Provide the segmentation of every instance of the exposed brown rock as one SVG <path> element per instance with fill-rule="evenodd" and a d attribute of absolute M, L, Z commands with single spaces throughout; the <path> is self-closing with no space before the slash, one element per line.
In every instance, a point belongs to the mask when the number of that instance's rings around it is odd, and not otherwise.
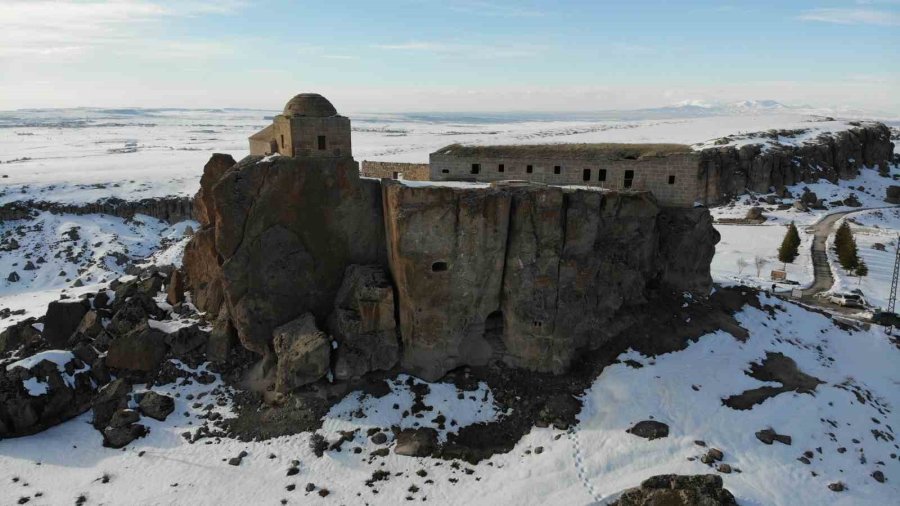
<path fill-rule="evenodd" d="M 340 380 L 357 378 L 370 371 L 391 369 L 399 360 L 399 341 L 397 333 L 393 288 L 385 271 L 377 266 L 350 265 L 345 272 L 342 284 L 335 302 L 335 309 L 329 320 L 329 329 L 338 346 L 335 351 L 334 370 L 335 377 Z"/>
<path fill-rule="evenodd" d="M 68 340 L 78 327 L 82 319 L 89 309 L 90 305 L 87 301 L 81 300 L 75 301 L 64 300 L 50 302 L 44 320 L 43 338 L 54 348 L 61 348 L 65 346 Z"/>
<path fill-rule="evenodd" d="M 273 345 L 275 354 L 277 358 L 277 367 L 275 375 L 275 389 L 280 392 L 287 392 L 295 388 L 315 381 L 323 377 L 328 371 L 330 359 L 331 344 L 328 338 L 316 327 L 315 319 L 311 313 L 307 313 L 275 329 Z"/>
<path fill-rule="evenodd" d="M 202 227 L 215 225 L 215 218 L 212 188 L 219 181 L 226 171 L 235 165 L 235 161 L 232 156 L 226 154 L 214 153 L 204 167 L 203 173 L 200 180 L 200 188 L 193 200 L 193 211 L 195 219 L 200 223 Z"/>
<path fill-rule="evenodd" d="M 737 502 L 731 493 L 723 487 L 722 477 L 715 475 L 694 475 L 690 476 L 670 475 L 661 475 L 649 478 L 643 481 L 639 487 L 627 490 L 611 505 L 618 506 L 656 506 L 736 506 Z"/>
<path fill-rule="evenodd" d="M 185 298 L 184 293 L 185 288 L 184 285 L 184 277 L 180 270 L 174 270 L 168 279 L 166 288 L 167 294 L 167 302 L 173 306 L 179 303 L 184 302 Z"/>
<path fill-rule="evenodd" d="M 148 372 L 156 370 L 164 358 L 166 353 L 165 334 L 158 330 L 151 328 L 145 323 L 129 333 L 112 341 L 105 362 L 110 368 L 134 371 Z"/>

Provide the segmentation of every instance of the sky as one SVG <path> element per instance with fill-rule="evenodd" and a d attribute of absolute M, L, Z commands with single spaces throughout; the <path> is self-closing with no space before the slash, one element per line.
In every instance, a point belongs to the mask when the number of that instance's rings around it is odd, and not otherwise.
<path fill-rule="evenodd" d="M 482 111 L 586 111 L 658 107 L 689 100 L 725 102 L 749 99 L 772 99 L 786 104 L 870 111 L 874 114 L 900 117 L 900 0 L 611 1 L 595 0 L 518 1 L 458 0 L 109 0 L 0 0 L 0 110 L 61 107 L 240 107 L 279 110 L 290 95 L 311 90 L 328 96 L 341 112 Z"/>

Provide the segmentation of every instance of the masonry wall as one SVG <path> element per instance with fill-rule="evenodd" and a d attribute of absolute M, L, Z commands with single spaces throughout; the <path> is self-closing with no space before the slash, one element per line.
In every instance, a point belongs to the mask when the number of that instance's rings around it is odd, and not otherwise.
<path fill-rule="evenodd" d="M 351 140 L 351 128 L 349 118 L 341 116 L 334 116 L 322 118 L 298 117 L 289 118 L 293 141 L 293 152 L 290 156 L 319 157 L 352 157 Z M 325 136 L 326 140 L 325 149 L 319 149 L 318 136 Z"/>
<path fill-rule="evenodd" d="M 543 159 L 528 160 L 514 157 L 494 158 L 465 157 L 434 153 L 430 157 L 430 179 L 435 180 L 455 180 L 487 182 L 505 180 L 526 180 L 555 185 L 572 185 L 595 186 L 615 190 L 630 189 L 651 191 L 661 205 L 689 208 L 702 195 L 701 190 L 703 182 L 699 179 L 698 158 L 694 153 L 675 154 L 661 157 L 649 157 L 633 160 Z M 626 186 L 625 175 L 628 170 L 635 171 L 630 188 Z M 472 167 L 478 165 L 477 174 Z M 605 177 L 600 175 L 605 171 Z"/>
<path fill-rule="evenodd" d="M 419 181 L 425 181 L 430 179 L 429 164 L 405 163 L 393 162 L 361 161 L 360 174 L 365 177 L 412 180 Z"/>

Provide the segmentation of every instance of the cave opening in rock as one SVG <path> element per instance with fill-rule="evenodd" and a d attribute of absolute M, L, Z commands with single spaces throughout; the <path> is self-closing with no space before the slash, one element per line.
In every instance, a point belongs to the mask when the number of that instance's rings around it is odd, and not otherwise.
<path fill-rule="evenodd" d="M 437 261 L 432 264 L 431 268 L 432 272 L 443 272 L 448 270 L 448 266 L 447 262 L 441 261 Z"/>
<path fill-rule="evenodd" d="M 484 338 L 491 346 L 495 354 L 500 353 L 505 353 L 506 347 L 503 342 L 504 326 L 503 310 L 496 310 L 488 315 L 485 320 L 484 329 Z"/>

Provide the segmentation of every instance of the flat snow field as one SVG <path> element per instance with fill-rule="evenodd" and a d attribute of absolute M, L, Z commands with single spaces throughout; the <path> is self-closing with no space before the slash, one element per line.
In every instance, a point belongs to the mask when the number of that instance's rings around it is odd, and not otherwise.
<path fill-rule="evenodd" d="M 843 269 L 838 262 L 836 254 L 831 248 L 833 244 L 833 235 L 829 239 L 828 258 L 836 279 L 831 292 L 847 292 L 857 289 L 861 289 L 870 305 L 885 308 L 889 294 L 898 245 L 898 235 L 900 235 L 900 208 L 887 209 L 864 211 L 847 215 L 840 221 L 848 221 L 857 244 L 859 255 L 869 269 L 868 275 L 861 278 Z"/>

